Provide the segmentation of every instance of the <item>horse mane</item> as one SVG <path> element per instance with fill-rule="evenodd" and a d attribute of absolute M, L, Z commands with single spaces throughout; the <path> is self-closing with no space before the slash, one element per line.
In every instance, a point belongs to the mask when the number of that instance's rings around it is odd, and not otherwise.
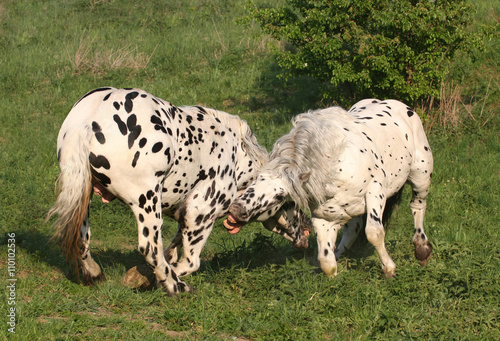
<path fill-rule="evenodd" d="M 247 122 L 238 116 L 214 109 L 197 106 L 190 107 L 182 107 L 183 110 L 189 109 L 190 110 L 196 110 L 198 113 L 200 110 L 213 117 L 224 126 L 231 129 L 241 140 L 242 147 L 251 159 L 259 164 L 259 168 L 266 164 L 269 160 L 269 155 L 266 149 L 259 145 L 256 137 Z"/>
<path fill-rule="evenodd" d="M 275 144 L 271 153 L 271 162 L 264 167 L 266 171 L 282 179 L 285 188 L 293 201 L 304 209 L 309 209 L 309 203 L 321 204 L 326 200 L 327 194 L 326 184 L 331 183 L 336 173 L 332 168 L 332 163 L 335 162 L 344 149 L 346 144 L 343 128 L 354 120 L 350 117 L 344 109 L 338 107 L 329 108 L 312 111 L 296 116 L 292 121 L 293 127 L 290 133 L 280 138 Z M 309 178 L 305 181 L 300 177 L 310 172 Z"/>

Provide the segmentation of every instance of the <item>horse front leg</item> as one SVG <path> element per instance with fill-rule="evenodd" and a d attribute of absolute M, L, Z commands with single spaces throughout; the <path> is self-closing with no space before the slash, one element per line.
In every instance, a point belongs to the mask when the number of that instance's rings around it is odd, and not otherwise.
<path fill-rule="evenodd" d="M 338 230 L 342 227 L 339 224 L 322 219 L 316 218 L 312 218 L 312 223 L 317 237 L 318 253 L 318 260 L 321 270 L 329 277 L 335 277 L 337 274 L 337 264 L 335 254 L 335 246 Z"/>
<path fill-rule="evenodd" d="M 186 276 L 198 270 L 201 264 L 200 257 L 202 250 L 205 245 L 212 230 L 216 219 L 218 216 L 218 207 L 208 206 L 212 210 L 190 209 L 190 207 L 201 207 L 201 205 L 186 205 L 180 210 L 179 221 L 179 231 L 181 231 L 182 245 L 182 254 L 180 258 L 177 262 L 172 263 L 172 267 L 179 276 Z"/>
<path fill-rule="evenodd" d="M 164 251 L 164 256 L 167 262 L 170 264 L 177 262 L 178 258 L 179 251 L 178 249 L 181 244 L 182 240 L 182 233 L 180 227 L 178 227 L 178 229 L 175 235 L 170 244 Z"/>
<path fill-rule="evenodd" d="M 220 181 L 214 181 L 200 185 L 191 193 L 189 197 L 178 211 L 178 219 L 179 229 L 182 239 L 182 254 L 177 262 L 171 263 L 173 270 L 180 276 L 186 276 L 198 270 L 201 264 L 200 257 L 202 250 L 205 245 L 212 230 L 215 222 L 228 208 L 236 195 L 236 191 L 227 191 L 231 180 L 227 179 L 226 182 Z M 233 183 L 233 188 L 236 189 L 236 183 Z"/>
<path fill-rule="evenodd" d="M 148 197 L 151 199 L 146 199 L 146 196 L 141 195 L 140 204 L 131 207 L 136 217 L 138 226 L 138 249 L 152 269 L 155 275 L 158 287 L 163 289 L 170 296 L 174 296 L 181 292 L 194 292 L 194 289 L 178 278 L 178 277 L 166 260 L 164 256 L 161 232 L 162 232 L 163 222 L 160 204 L 158 198 L 160 192 Z"/>

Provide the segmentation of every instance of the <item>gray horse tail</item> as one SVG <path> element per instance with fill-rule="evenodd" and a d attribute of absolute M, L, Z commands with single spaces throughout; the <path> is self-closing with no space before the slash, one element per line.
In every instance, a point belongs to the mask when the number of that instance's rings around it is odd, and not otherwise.
<path fill-rule="evenodd" d="M 56 181 L 56 188 L 57 198 L 56 202 L 47 214 L 47 220 L 54 215 L 59 216 L 54 224 L 54 234 L 52 238 L 57 241 L 69 262 L 71 262 L 77 269 L 81 244 L 81 227 L 87 215 L 92 193 L 92 178 L 89 161 L 89 154 L 91 135 L 92 133 L 89 126 L 79 127 L 67 131 L 60 147 L 59 156 L 58 154 L 61 172 Z"/>

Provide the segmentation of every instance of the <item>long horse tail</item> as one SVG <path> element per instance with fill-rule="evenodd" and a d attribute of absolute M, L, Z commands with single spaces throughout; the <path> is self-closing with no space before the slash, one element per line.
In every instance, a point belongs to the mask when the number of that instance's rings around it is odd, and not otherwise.
<path fill-rule="evenodd" d="M 84 128 L 80 127 L 67 131 L 60 147 L 58 155 L 61 172 L 56 181 L 56 188 L 57 198 L 56 202 L 47 214 L 47 220 L 54 215 L 59 216 L 54 224 L 54 234 L 52 239 L 57 241 L 64 253 L 69 263 L 74 265 L 76 270 L 78 269 L 79 259 L 81 244 L 81 227 L 87 215 L 92 193 L 92 178 L 89 161 L 89 154 L 91 135 L 90 127 L 86 126 Z"/>
<path fill-rule="evenodd" d="M 400 202 L 401 204 L 403 189 L 404 185 L 401 189 L 392 196 L 387 199 L 385 207 L 382 218 L 382 222 L 385 228 L 387 229 L 391 217 L 394 211 L 398 209 Z"/>

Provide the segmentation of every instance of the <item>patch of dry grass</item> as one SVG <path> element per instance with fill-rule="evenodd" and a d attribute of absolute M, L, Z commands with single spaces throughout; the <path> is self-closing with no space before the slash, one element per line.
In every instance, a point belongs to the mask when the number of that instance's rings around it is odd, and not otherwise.
<path fill-rule="evenodd" d="M 467 94 L 466 86 L 462 84 L 456 84 L 453 80 L 448 82 L 442 82 L 439 101 L 431 98 L 428 104 L 424 105 L 420 108 L 425 117 L 424 124 L 427 134 L 435 129 L 442 130 L 446 132 L 460 132 L 466 122 L 474 122 L 483 127 L 492 120 L 498 109 L 498 104 L 488 104 L 491 95 L 500 92 L 500 85 L 498 79 L 498 73 L 494 73 L 489 76 L 487 88 L 483 97 L 479 98 Z"/>
<path fill-rule="evenodd" d="M 95 41 L 97 37 L 86 34 L 81 37 L 75 51 L 67 50 L 67 54 L 74 74 L 89 73 L 96 75 L 102 75 L 111 70 L 120 69 L 130 69 L 136 71 L 146 68 L 150 61 L 154 51 L 150 55 L 139 51 L 137 46 L 127 44 L 122 47 L 106 46 Z"/>

